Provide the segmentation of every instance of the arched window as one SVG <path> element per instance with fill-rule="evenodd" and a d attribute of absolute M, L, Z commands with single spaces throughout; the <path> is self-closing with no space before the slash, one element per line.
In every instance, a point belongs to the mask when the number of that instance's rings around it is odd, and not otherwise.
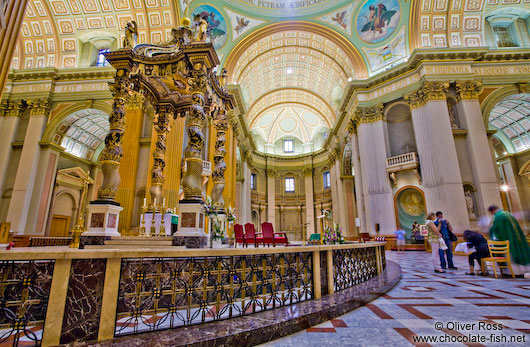
<path fill-rule="evenodd" d="M 528 28 L 528 24 L 530 23 L 530 9 L 526 8 L 520 8 L 510 7 L 508 8 L 501 8 L 491 12 L 486 15 L 486 19 L 485 32 L 486 40 L 491 47 L 503 48 L 512 47 L 526 47 L 530 46 L 530 36 Z"/>

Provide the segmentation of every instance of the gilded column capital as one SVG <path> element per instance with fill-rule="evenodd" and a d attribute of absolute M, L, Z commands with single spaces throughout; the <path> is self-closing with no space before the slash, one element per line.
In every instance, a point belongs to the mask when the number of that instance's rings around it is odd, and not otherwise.
<path fill-rule="evenodd" d="M 357 118 L 354 117 L 356 116 L 352 116 L 349 121 L 347 129 L 349 134 L 352 134 L 356 132 L 357 130 L 357 122 L 358 122 Z"/>
<path fill-rule="evenodd" d="M 339 151 L 335 148 L 331 150 L 328 157 L 328 162 L 330 166 L 334 165 L 337 158 L 338 154 Z"/>
<path fill-rule="evenodd" d="M 529 92 L 530 90 L 529 84 L 525 82 L 520 82 L 516 84 L 519 90 L 519 93 L 524 94 Z"/>
<path fill-rule="evenodd" d="M 377 105 L 372 107 L 359 107 L 356 109 L 354 119 L 357 119 L 358 124 L 369 123 L 373 123 L 384 120 L 384 107 L 381 103 Z"/>
<path fill-rule="evenodd" d="M 458 100 L 466 100 L 477 99 L 482 92 L 483 91 L 483 87 L 481 82 L 473 81 L 456 81 L 455 87 L 458 94 Z"/>
<path fill-rule="evenodd" d="M 268 168 L 266 172 L 267 172 L 267 177 L 275 177 L 277 173 L 278 172 L 274 169 L 272 168 Z"/>
<path fill-rule="evenodd" d="M 30 116 L 33 116 L 46 115 L 50 105 L 49 106 L 49 101 L 46 99 L 33 99 L 35 100 L 30 100 L 27 102 L 28 108 L 30 111 Z"/>
<path fill-rule="evenodd" d="M 127 101 L 125 106 L 127 111 L 128 110 L 139 110 L 143 109 L 143 105 L 145 101 L 145 96 L 140 93 L 135 92 L 128 96 Z"/>
<path fill-rule="evenodd" d="M 304 167 L 302 171 L 304 176 L 306 177 L 314 175 L 313 174 L 313 168 L 311 167 Z"/>
<path fill-rule="evenodd" d="M 23 101 L 21 100 L 5 100 L 1 103 L 0 107 L 4 116 L 9 117 L 16 117 L 21 116 L 25 106 Z"/>
<path fill-rule="evenodd" d="M 427 101 L 440 100 L 446 100 L 446 94 L 448 90 L 449 86 L 448 82 L 427 81 L 423 83 L 423 84 L 418 91 L 417 91 L 405 96 L 405 100 L 409 103 L 410 108 L 413 109 L 418 108 L 424 106 Z"/>

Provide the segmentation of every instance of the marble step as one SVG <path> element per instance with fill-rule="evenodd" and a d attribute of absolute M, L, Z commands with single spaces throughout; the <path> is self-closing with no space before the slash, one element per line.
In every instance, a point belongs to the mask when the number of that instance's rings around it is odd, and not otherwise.
<path fill-rule="evenodd" d="M 149 246 L 147 245 L 154 246 L 171 246 L 172 244 L 172 239 L 168 240 L 153 238 L 149 239 L 131 240 L 105 240 L 105 245 L 144 245 Z"/>

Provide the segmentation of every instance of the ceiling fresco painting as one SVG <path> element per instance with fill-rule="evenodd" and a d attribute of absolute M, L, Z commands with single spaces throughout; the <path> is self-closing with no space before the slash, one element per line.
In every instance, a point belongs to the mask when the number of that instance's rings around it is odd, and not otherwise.
<path fill-rule="evenodd" d="M 367 0 L 358 13 L 356 25 L 358 34 L 363 41 L 370 43 L 377 43 L 382 41 L 389 37 L 395 30 L 399 23 L 401 16 L 400 5 L 397 0 Z"/>
<path fill-rule="evenodd" d="M 208 37 L 210 41 L 213 45 L 216 50 L 221 49 L 225 44 L 227 40 L 227 24 L 225 19 L 221 13 L 215 7 L 208 5 L 201 5 L 193 10 L 192 20 L 197 14 L 202 18 L 206 18 L 208 25 Z"/>

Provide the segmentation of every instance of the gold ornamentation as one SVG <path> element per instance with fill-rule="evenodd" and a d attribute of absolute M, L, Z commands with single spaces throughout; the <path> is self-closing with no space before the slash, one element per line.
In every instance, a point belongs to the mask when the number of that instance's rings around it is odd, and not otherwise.
<path fill-rule="evenodd" d="M 268 178 L 269 177 L 275 177 L 277 173 L 278 172 L 274 169 L 270 168 L 266 170 Z"/>
<path fill-rule="evenodd" d="M 424 106 L 427 101 L 440 100 L 446 100 L 446 94 L 448 90 L 449 86 L 449 82 L 444 82 L 426 81 L 419 90 L 409 95 L 405 96 L 405 99 L 409 104 L 412 109 L 418 108 Z"/>
<path fill-rule="evenodd" d="M 34 100 L 29 100 L 27 104 L 30 111 L 30 116 L 35 116 L 46 115 L 49 108 L 49 101 L 45 99 L 38 99 Z"/>
<path fill-rule="evenodd" d="M 223 194 L 225 183 L 224 175 L 226 168 L 226 164 L 224 159 L 226 154 L 225 144 L 226 142 L 225 134 L 228 129 L 228 121 L 227 117 L 223 111 L 218 109 L 213 112 L 214 118 L 214 126 L 216 130 L 216 139 L 214 157 L 214 169 L 212 175 L 214 186 L 212 192 L 212 200 L 220 209 L 224 208 L 224 203 Z"/>
<path fill-rule="evenodd" d="M 520 82 L 516 84 L 519 90 L 519 93 L 524 94 L 524 93 L 528 93 L 530 90 L 529 86 L 527 82 Z"/>
<path fill-rule="evenodd" d="M 131 49 L 135 47 L 137 42 L 138 34 L 138 26 L 136 22 L 132 21 L 133 22 L 128 22 L 125 28 L 125 36 L 123 40 L 123 48 L 127 49 Z"/>
<path fill-rule="evenodd" d="M 98 193 L 98 199 L 111 201 L 115 202 L 115 195 L 120 182 L 119 168 L 121 160 L 123 156 L 123 150 L 121 145 L 122 139 L 125 129 L 125 104 L 131 92 L 129 86 L 130 80 L 123 75 L 121 77 L 116 76 L 114 82 L 109 82 L 109 87 L 114 99 L 112 112 L 109 118 L 109 132 L 105 139 L 105 147 L 100 156 L 100 161 L 102 166 L 103 176 L 103 181 Z"/>
<path fill-rule="evenodd" d="M 377 105 L 372 107 L 358 107 L 355 112 L 355 119 L 359 124 L 368 123 L 373 123 L 384 120 L 384 107 L 381 103 Z"/>
<path fill-rule="evenodd" d="M 472 81 L 457 81 L 455 85 L 456 90 L 458 93 L 458 100 L 467 100 L 478 99 L 479 95 L 483 92 L 482 82 Z"/>
<path fill-rule="evenodd" d="M 356 132 L 357 130 L 357 122 L 358 122 L 356 118 L 352 117 L 349 122 L 348 124 L 348 128 L 347 129 L 349 134 L 352 134 Z"/>
<path fill-rule="evenodd" d="M 313 174 L 313 168 L 311 167 L 305 167 L 303 170 L 303 175 L 307 177 L 308 176 L 312 176 Z"/>
<path fill-rule="evenodd" d="M 24 102 L 21 100 L 4 100 L 3 102 L 2 100 L 1 108 L 3 112 L 3 115 L 7 117 L 16 117 L 21 116 L 24 109 Z"/>
<path fill-rule="evenodd" d="M 145 98 L 141 93 L 135 92 L 130 95 L 127 99 L 126 108 L 128 110 L 139 110 L 143 109 L 144 101 L 145 103 Z"/>
<path fill-rule="evenodd" d="M 154 161 L 151 173 L 151 180 L 152 184 L 150 189 L 151 197 L 159 201 L 163 201 L 162 190 L 165 180 L 163 173 L 166 163 L 165 159 L 166 147 L 166 137 L 170 130 L 168 112 L 168 110 L 161 108 L 157 114 L 154 126 L 157 136 L 155 147 L 153 154 Z"/>

